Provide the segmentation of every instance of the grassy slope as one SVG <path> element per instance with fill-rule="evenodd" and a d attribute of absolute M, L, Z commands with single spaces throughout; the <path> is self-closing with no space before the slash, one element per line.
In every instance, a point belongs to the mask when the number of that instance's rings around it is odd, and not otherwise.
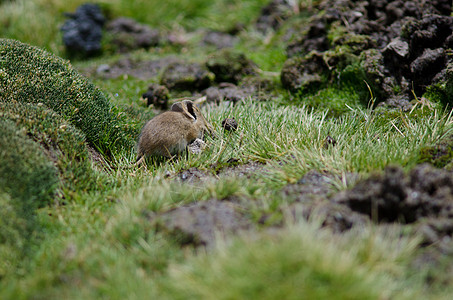
<path fill-rule="evenodd" d="M 424 272 L 413 273 L 410 262 L 416 253 L 417 238 L 407 237 L 397 229 L 383 232 L 375 228 L 365 228 L 343 235 L 336 235 L 317 227 L 317 220 L 288 227 L 277 235 L 261 234 L 252 238 L 239 237 L 230 244 L 221 241 L 213 252 L 205 253 L 189 248 L 182 248 L 171 239 L 155 230 L 143 212 L 161 212 L 191 202 L 233 196 L 248 200 L 249 212 L 253 219 L 267 212 L 276 212 L 290 200 L 279 197 L 277 191 L 286 184 L 294 182 L 310 169 L 326 170 L 338 175 L 338 189 L 345 188 L 342 178 L 346 172 L 357 172 L 364 176 L 394 162 L 409 169 L 418 162 L 420 149 L 437 141 L 453 131 L 453 119 L 440 110 L 418 109 L 408 114 L 369 111 L 358 105 L 346 109 L 341 117 L 329 118 L 326 111 L 310 109 L 302 105 L 290 106 L 273 103 L 257 103 L 250 99 L 237 106 L 204 106 L 203 111 L 218 132 L 218 138 L 208 140 L 208 148 L 202 154 L 150 166 L 149 170 L 128 168 L 135 158 L 134 149 L 127 149 L 115 155 L 110 171 L 104 174 L 114 184 L 96 190 L 74 192 L 66 206 L 46 206 L 37 212 L 41 239 L 29 248 L 29 254 L 19 267 L 9 271 L 0 281 L 1 298 L 11 299 L 86 298 L 145 299 L 156 297 L 165 299 L 274 298 L 294 299 L 303 294 L 310 299 L 320 299 L 447 298 L 452 291 L 424 285 Z M 222 178 L 200 186 L 182 185 L 166 178 L 167 174 L 194 167 L 208 170 L 213 163 L 225 163 L 231 158 L 237 158 L 241 162 L 256 160 L 268 164 L 270 171 L 253 179 Z M 160 5 L 166 17 L 162 26 L 174 27 L 176 19 L 189 29 L 204 25 L 219 26 L 220 10 L 229 1 L 217 1 L 209 5 L 204 1 L 178 1 L 179 7 Z M 96 84 L 112 97 L 113 103 L 123 108 L 131 108 L 127 118 L 136 129 L 153 113 L 138 103 L 138 97 L 146 88 L 146 83 L 133 78 L 121 80 L 97 80 Z M 278 71 L 284 59 L 282 48 L 260 45 L 257 37 L 241 41 L 239 48 L 256 47 L 252 57 L 264 71 Z M 23 1 L 24 7 L 2 4 L 21 13 L 30 12 L 28 6 L 39 5 L 36 16 L 55 15 L 63 10 L 62 1 Z M 136 16 L 140 20 L 156 20 L 141 10 L 142 0 L 125 7 L 127 1 L 117 0 L 108 5 L 113 13 Z M 232 14 L 222 26 L 246 19 L 247 13 L 262 5 L 262 1 L 234 2 L 237 14 Z M 224 133 L 220 128 L 221 119 L 234 116 L 241 127 L 236 133 Z M 17 26 L 2 34 L 34 43 L 41 40 L 26 36 L 27 31 L 20 33 Z M 189 44 L 183 58 L 197 59 L 203 55 L 195 44 Z M 319 96 L 340 103 L 348 96 L 330 90 Z M 56 32 L 44 46 L 61 53 Z M 322 143 L 328 134 L 337 140 L 337 146 L 324 149 Z M 269 64 L 269 56 L 275 57 L 276 63 Z M 79 64 L 83 66 L 97 63 L 91 61 Z M 287 103 L 289 99 L 282 95 L 282 102 Z"/>

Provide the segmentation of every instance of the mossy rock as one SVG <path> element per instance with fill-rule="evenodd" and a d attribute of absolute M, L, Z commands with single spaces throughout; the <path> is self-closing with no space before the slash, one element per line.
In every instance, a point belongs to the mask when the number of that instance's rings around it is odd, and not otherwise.
<path fill-rule="evenodd" d="M 281 71 L 280 78 L 283 87 L 293 92 L 304 91 L 311 91 L 318 88 L 325 83 L 326 79 L 327 69 L 322 57 L 322 56 L 317 53 L 313 52 L 303 57 L 294 57 L 287 60 L 284 64 Z"/>
<path fill-rule="evenodd" d="M 444 100 L 445 103 L 450 105 L 450 107 L 453 106 L 453 63 L 449 63 L 447 66 L 446 71 L 446 81 L 445 86 L 446 96 Z"/>
<path fill-rule="evenodd" d="M 332 24 L 328 33 L 328 39 L 330 43 L 333 47 L 344 46 L 348 47 L 353 54 L 359 55 L 363 51 L 367 49 L 375 47 L 374 43 L 370 36 L 366 35 L 356 34 L 347 29 L 346 27 L 339 25 L 339 21 Z"/>
<path fill-rule="evenodd" d="M 420 150 L 420 156 L 419 163 L 427 162 L 439 168 L 444 168 L 449 170 L 453 170 L 453 135 L 450 135 L 432 146 L 426 146 Z"/>
<path fill-rule="evenodd" d="M 58 113 L 84 133 L 88 142 L 95 147 L 106 153 L 113 149 L 118 149 L 123 146 L 132 146 L 131 142 L 127 140 L 120 128 L 120 122 L 114 114 L 113 109 L 105 95 L 89 81 L 73 69 L 69 62 L 38 48 L 11 39 L 0 39 L 0 98 L 9 101 L 13 100 L 24 103 L 41 103 Z"/>
<path fill-rule="evenodd" d="M 8 102 L 1 102 L 0 117 L 11 120 L 30 137 L 43 148 L 47 160 L 51 161 L 59 170 L 60 187 L 65 190 L 71 190 L 75 191 L 76 189 L 89 190 L 94 190 L 101 181 L 92 168 L 86 143 L 85 136 L 81 131 L 73 126 L 60 115 L 49 109 L 45 105 L 39 104 L 17 102 L 12 100 Z"/>
<path fill-rule="evenodd" d="M 210 71 L 215 74 L 215 81 L 220 83 L 221 82 L 228 82 L 236 84 L 245 76 L 250 75 L 256 75 L 257 71 L 257 67 L 255 63 L 246 57 L 243 53 L 226 49 L 224 49 L 214 54 L 207 60 L 206 65 L 209 70 Z"/>
<path fill-rule="evenodd" d="M 447 108 L 451 108 L 453 105 L 453 63 L 449 63 L 445 71 L 445 75 L 444 79 L 427 87 L 425 92 L 422 96 L 428 99 L 435 103 L 439 103 Z"/>
<path fill-rule="evenodd" d="M 160 84 L 166 87 L 170 90 L 189 91 L 197 91 L 205 89 L 209 87 L 214 78 L 214 74 L 208 71 L 201 65 L 197 63 L 187 63 L 175 62 L 168 65 L 163 72 L 160 80 Z"/>

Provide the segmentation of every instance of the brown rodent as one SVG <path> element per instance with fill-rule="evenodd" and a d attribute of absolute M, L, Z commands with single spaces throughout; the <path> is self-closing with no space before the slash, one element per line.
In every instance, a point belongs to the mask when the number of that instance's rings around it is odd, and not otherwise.
<path fill-rule="evenodd" d="M 137 152 L 137 165 L 141 163 L 145 156 L 160 156 L 171 157 L 186 150 L 187 146 L 196 139 L 203 137 L 204 132 L 213 132 L 212 126 L 204 117 L 197 106 L 191 100 L 185 100 L 173 104 L 170 110 L 161 114 L 156 116 L 146 123 L 141 132 L 138 143 Z"/>

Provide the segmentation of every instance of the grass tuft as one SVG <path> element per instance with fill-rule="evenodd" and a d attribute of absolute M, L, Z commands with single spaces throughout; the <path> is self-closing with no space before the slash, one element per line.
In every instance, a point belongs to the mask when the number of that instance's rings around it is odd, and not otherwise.
<path fill-rule="evenodd" d="M 238 240 L 230 246 L 220 244 L 214 253 L 188 259 L 184 264 L 175 264 L 170 266 L 170 278 L 163 287 L 169 290 L 168 298 L 176 299 L 298 299 L 302 296 L 308 299 L 373 299 L 394 298 L 403 299 L 415 296 L 417 292 L 422 292 L 422 287 L 414 288 L 410 291 L 404 289 L 405 281 L 398 280 L 405 263 L 413 254 L 417 244 L 417 239 L 401 238 L 396 230 L 385 234 L 364 229 L 342 237 L 333 236 L 329 231 L 320 229 L 313 225 L 302 223 L 288 229 L 281 235 L 263 234 L 253 238 L 245 237 Z"/>

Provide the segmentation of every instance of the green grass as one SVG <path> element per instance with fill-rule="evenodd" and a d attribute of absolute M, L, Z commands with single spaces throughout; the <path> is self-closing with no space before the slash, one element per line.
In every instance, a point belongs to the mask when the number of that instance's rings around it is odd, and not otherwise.
<path fill-rule="evenodd" d="M 316 297 L 376 299 L 389 296 L 400 299 L 425 296 L 423 281 L 410 275 L 410 259 L 416 244 L 411 239 L 400 241 L 393 236 L 388 237 L 383 233 L 363 234 L 359 243 L 356 235 L 333 236 L 308 224 L 302 224 L 273 236 L 263 232 L 259 238 L 239 239 L 232 244 L 221 242 L 215 252 L 201 255 L 189 248 L 182 249 L 165 235 L 156 231 L 147 217 L 148 213 L 157 213 L 192 202 L 234 196 L 250 201 L 247 207 L 251 216 L 274 211 L 288 203 L 274 192 L 289 182 L 294 182 L 310 169 L 327 170 L 335 174 L 355 171 L 364 174 L 393 162 L 409 168 L 414 165 L 420 147 L 433 143 L 453 130 L 451 117 L 439 112 L 428 115 L 393 115 L 356 109 L 338 119 L 327 118 L 325 112 L 274 104 L 247 101 L 237 106 L 205 106 L 202 111 L 214 125 L 219 138 L 208 140 L 208 149 L 200 155 L 194 155 L 174 161 L 148 165 L 148 169 L 130 169 L 135 156 L 132 151 L 117 157 L 115 171 L 109 175 L 119 186 L 93 193 L 80 193 L 74 196 L 77 200 L 65 206 L 44 208 L 39 213 L 39 219 L 46 232 L 44 240 L 36 246 L 26 262 L 27 273 L 10 273 L 0 282 L 6 298 L 52 298 L 63 295 L 68 298 L 132 298 L 141 299 L 152 296 L 172 299 L 188 297 L 210 299 L 217 295 L 221 298 L 235 297 L 264 298 L 284 297 L 293 298 L 302 293 Z M 208 170 L 213 163 L 225 163 L 232 156 L 243 162 L 256 159 L 267 163 L 269 171 L 251 179 L 223 178 L 194 186 L 171 181 L 165 176 L 193 166 Z M 226 116 L 236 118 L 241 126 L 236 133 L 223 133 L 218 123 Z M 338 139 L 335 147 L 324 149 L 322 143 L 326 133 Z M 221 289 L 222 283 L 227 283 L 228 289 Z M 345 294 L 337 294 L 341 286 Z M 338 187 L 343 189 L 340 176 Z M 435 295 L 449 295 L 445 291 Z"/>
<path fill-rule="evenodd" d="M 240 238 L 230 246 L 220 245 L 213 253 L 188 259 L 186 263 L 171 265 L 169 269 L 170 280 L 165 282 L 169 287 L 168 299 L 300 299 L 301 297 L 309 299 L 374 299 L 391 298 L 406 299 L 423 294 L 421 286 L 417 285 L 417 281 L 408 276 L 409 281 L 414 280 L 417 287 L 409 291 L 405 291 L 405 282 L 400 280 L 404 275 L 404 264 L 408 262 L 413 254 L 417 244 L 417 240 L 399 237 L 397 231 L 384 234 L 364 229 L 339 238 L 326 231 L 304 222 L 286 230 L 284 235 L 280 236 L 261 235 L 253 238 L 253 242 L 247 237 Z"/>
<path fill-rule="evenodd" d="M 207 168 L 215 163 L 224 163 L 233 157 L 243 162 L 253 160 L 265 162 L 283 160 L 300 171 L 299 176 L 311 168 L 337 173 L 346 172 L 368 172 L 392 163 L 412 167 L 418 158 L 420 147 L 434 143 L 452 131 L 452 117 L 439 112 L 426 116 L 420 116 L 398 113 L 391 114 L 385 111 L 369 111 L 359 108 L 353 109 L 339 118 L 327 118 L 327 111 L 314 110 L 305 107 L 283 106 L 273 103 L 257 103 L 247 99 L 241 105 L 219 106 L 212 105 L 204 108 L 205 113 L 217 132 L 218 139 L 209 140 L 208 149 L 200 156 L 193 155 L 189 160 L 181 159 L 172 165 L 175 170 L 191 167 Z M 234 117 L 239 123 L 238 131 L 230 133 L 222 130 L 220 124 L 225 117 Z M 337 141 L 336 146 L 328 149 L 323 148 L 325 138 L 329 135 Z M 289 177 L 288 182 L 296 179 Z"/>
<path fill-rule="evenodd" d="M 96 1 L 101 7 L 105 15 L 110 19 L 118 17 L 127 17 L 134 18 L 139 22 L 162 30 L 183 29 L 191 30 L 202 27 L 217 30 L 229 30 L 238 24 L 248 25 L 258 17 L 260 8 L 268 2 L 264 0 L 234 1 L 224 0 L 220 1 L 190 0 L 151 1 L 141 0 L 128 1 L 124 0 L 117 0 L 111 1 L 102 0 Z M 3 1 L 0 5 L 2 12 L 0 16 L 0 36 L 19 40 L 48 50 L 58 55 L 64 55 L 65 53 L 59 29 L 66 19 L 62 13 L 67 12 L 74 12 L 78 6 L 86 2 L 82 0 L 72 1 L 68 4 L 65 0 L 19 0 L 15 1 Z M 225 14 L 225 11 L 234 11 L 234 14 Z"/>
<path fill-rule="evenodd" d="M 132 146 L 113 153 L 108 170 L 93 171 L 93 177 L 99 171 L 109 184 L 97 184 L 95 189 L 87 190 L 78 189 L 65 195 L 69 201 L 63 206 L 48 205 L 36 212 L 39 226 L 24 259 L 13 266 L 4 267 L 4 276 L 0 281 L 0 287 L 7 299 L 52 298 L 63 296 L 70 299 L 87 298 L 144 298 L 151 297 L 174 298 L 186 296 L 181 289 L 188 286 L 188 297 L 212 298 L 216 290 L 224 297 L 294 297 L 301 292 L 315 297 L 331 297 L 339 286 L 345 287 L 345 295 L 338 294 L 337 299 L 348 297 L 357 298 L 408 297 L 423 291 L 424 282 L 410 276 L 411 264 L 395 251 L 384 252 L 362 241 L 354 248 L 348 247 L 351 236 L 334 236 L 305 223 L 282 231 L 274 237 L 262 232 L 259 237 L 247 241 L 240 238 L 231 244 L 222 242 L 214 252 L 201 255 L 194 248 L 181 248 L 172 237 L 158 231 L 148 217 L 192 202 L 233 197 L 240 200 L 251 221 L 256 222 L 264 215 L 270 214 L 274 217 L 268 224 L 278 223 L 282 218 L 281 208 L 291 204 L 292 199 L 282 199 L 279 190 L 287 184 L 295 182 L 311 169 L 326 171 L 335 175 L 334 183 L 337 189 L 346 189 L 346 173 L 357 172 L 362 178 L 391 164 L 401 165 L 408 171 L 420 160 L 420 150 L 448 137 L 453 131 L 452 113 L 418 107 L 409 113 L 383 110 L 367 110 L 357 104 L 345 101 L 348 95 L 332 88 L 318 94 L 334 102 L 343 113 L 338 117 L 330 117 L 329 110 L 303 103 L 312 101 L 307 97 L 291 105 L 284 94 L 279 102 L 258 102 L 248 98 L 236 105 L 204 105 L 201 109 L 216 131 L 216 137 L 207 138 L 207 148 L 199 155 L 192 154 L 169 161 L 149 161 L 147 168 L 133 168 L 135 152 Z M 136 133 L 154 112 L 139 103 L 136 96 L 143 82 L 134 78 L 108 80 L 97 79 L 97 85 L 110 95 L 122 120 Z M 232 157 L 242 163 L 256 160 L 265 164 L 266 172 L 256 172 L 252 178 L 213 177 L 200 185 L 182 184 L 172 180 L 180 171 L 193 167 L 209 172 L 227 165 Z M 234 117 L 240 126 L 236 132 L 224 132 L 220 125 L 225 117 Z M 20 232 L 20 218 L 17 224 L 5 225 L 13 237 Z M 396 243 L 395 238 L 376 233 L 376 239 L 384 239 L 383 245 Z M 324 140 L 329 135 L 337 141 L 336 146 L 324 148 Z M 341 246 L 339 257 L 332 254 L 335 245 L 328 241 L 332 238 Z M 11 256 L 12 248 L 5 248 L 1 258 L 19 260 Z M 413 253 L 413 242 L 408 242 L 401 253 Z M 231 290 L 219 290 L 220 282 L 228 282 Z M 303 257 L 290 250 L 303 246 Z M 8 213 L 10 199 L 2 205 Z M 405 286 L 409 287 L 407 295 L 399 291 Z M 261 260 L 270 262 L 253 269 Z M 273 283 L 275 289 L 263 289 Z M 311 247 L 306 240 L 316 240 Z M 450 292 L 436 292 L 440 297 Z M 40 137 L 42 133 L 39 129 L 35 137 Z M 3 243 L 8 247 L 16 247 L 12 244 Z M 330 264 L 317 264 L 325 260 Z"/>
<path fill-rule="evenodd" d="M 238 104 L 205 104 L 200 109 L 214 127 L 216 136 L 206 138 L 207 148 L 200 154 L 191 154 L 170 160 L 149 160 L 146 167 L 133 167 L 136 157 L 133 145 L 144 123 L 157 113 L 138 100 L 150 82 L 158 82 L 159 78 L 145 80 L 124 76 L 114 79 L 92 78 L 93 84 L 80 75 L 76 69 L 95 68 L 101 63 L 112 64 L 122 57 L 108 54 L 91 60 L 73 62 L 75 67 L 53 55 L 23 44 L 15 44 L 22 53 L 34 53 L 29 61 L 17 58 L 9 43 L 0 57 L 0 94 L 7 93 L 0 103 L 0 184 L 0 287 L 2 299 L 265 299 L 449 299 L 453 293 L 449 256 L 444 256 L 440 266 L 414 268 L 414 260 L 421 252 L 420 239 L 411 226 L 379 226 L 371 223 L 339 235 L 321 227 L 322 217 L 315 214 L 307 221 L 289 222 L 282 211 L 296 200 L 282 195 L 282 188 L 297 181 L 311 169 L 332 174 L 333 192 L 349 188 L 348 174 L 353 172 L 363 179 L 393 163 L 408 171 L 425 158 L 427 149 L 434 149 L 441 142 L 447 143 L 453 132 L 452 111 L 420 103 L 410 112 L 367 108 L 368 89 L 355 86 L 358 82 L 347 82 L 311 92 L 296 95 L 281 91 L 278 73 L 286 59 L 284 31 L 262 35 L 254 31 L 252 24 L 265 1 L 116 1 L 99 1 L 109 17 L 128 16 L 166 31 L 175 29 L 185 33 L 199 27 L 228 31 L 239 21 L 246 26 L 233 50 L 244 53 L 257 64 L 261 75 L 275 82 L 278 100 L 265 102 L 248 97 Z M 212 199 L 236 201 L 257 231 L 237 235 L 229 239 L 219 238 L 211 250 L 181 245 L 171 233 L 159 231 L 151 217 L 182 206 Z M 83 1 L 40 0 L 28 1 L 1 2 L 0 35 L 43 47 L 59 55 L 64 54 L 58 30 L 63 11 L 73 11 Z M 185 47 L 164 45 L 160 49 L 141 50 L 131 54 L 131 59 L 146 60 L 171 55 L 186 61 L 202 63 L 217 50 L 200 47 L 201 33 L 192 34 Z M 99 121 L 97 103 L 127 140 L 116 149 Z M 262 163 L 263 171 L 254 171 L 251 177 L 222 175 L 222 168 L 253 161 Z M 201 183 L 180 183 L 179 172 L 196 167 L 210 176 Z M 97 143 L 108 153 L 108 165 L 102 166 L 90 160 L 87 145 Z M 57 72 L 63 72 L 75 82 L 82 94 L 64 88 L 64 80 L 55 80 Z M 221 127 L 221 120 L 234 117 L 240 126 L 236 132 L 226 132 Z M 85 124 L 69 112 L 78 106 L 84 108 Z M 337 140 L 335 146 L 324 147 L 327 135 Z M 57 106 L 59 98 L 68 99 L 65 107 Z M 270 217 L 264 224 L 260 221 L 264 215 Z M 34 72 L 43 75 L 37 82 Z M 312 1 L 304 1 L 303 6 L 310 6 Z M 76 102 L 80 97 L 89 104 Z"/>

